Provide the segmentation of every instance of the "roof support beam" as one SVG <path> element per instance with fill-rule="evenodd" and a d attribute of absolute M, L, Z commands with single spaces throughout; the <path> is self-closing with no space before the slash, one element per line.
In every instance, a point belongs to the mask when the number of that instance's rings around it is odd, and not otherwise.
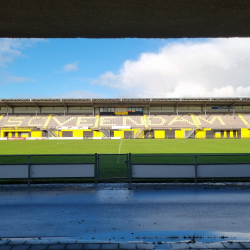
<path fill-rule="evenodd" d="M 69 108 L 67 106 L 63 101 L 62 99 L 61 102 L 64 106 L 65 108 Z"/>
<path fill-rule="evenodd" d="M 65 113 L 68 113 L 68 106 L 64 103 L 62 99 L 61 100 L 61 101 L 64 106 L 64 115 L 65 117 Z M 66 112 L 65 112 L 65 111 L 66 111 Z"/>
<path fill-rule="evenodd" d="M 233 106 L 241 100 L 239 100 L 234 102 L 228 107 L 232 107 Z"/>
<path fill-rule="evenodd" d="M 178 106 L 181 101 L 181 99 L 177 102 L 176 107 L 177 109 L 178 107 Z"/>
<path fill-rule="evenodd" d="M 11 106 L 5 102 L 3 101 L 0 102 L 2 103 L 8 107 L 11 108 L 13 107 Z"/>
<path fill-rule="evenodd" d="M 37 108 L 40 108 L 40 106 L 35 102 L 31 100 L 33 99 L 30 99 L 30 102 L 34 104 Z"/>

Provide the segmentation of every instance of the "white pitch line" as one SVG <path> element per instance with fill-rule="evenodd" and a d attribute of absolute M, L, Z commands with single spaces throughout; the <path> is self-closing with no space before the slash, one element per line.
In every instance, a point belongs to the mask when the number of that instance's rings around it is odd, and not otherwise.
<path fill-rule="evenodd" d="M 118 153 L 119 155 L 121 150 L 122 138 L 121 140 L 121 141 L 119 145 L 119 148 Z M 120 154 L 119 156 L 118 154 L 117 163 L 119 163 L 120 158 Z"/>
<path fill-rule="evenodd" d="M 120 155 L 121 146 L 122 142 L 122 138 L 119 146 L 119 152 L 118 152 Z"/>

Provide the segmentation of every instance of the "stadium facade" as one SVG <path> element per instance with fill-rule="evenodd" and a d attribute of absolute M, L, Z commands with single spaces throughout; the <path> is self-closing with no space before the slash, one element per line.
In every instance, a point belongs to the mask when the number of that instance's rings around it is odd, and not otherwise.
<path fill-rule="evenodd" d="M 155 138 L 159 139 L 178 138 L 250 138 L 250 98 L 155 98 L 129 99 L 0 99 L 0 139 L 35 139 L 46 138 L 57 139 L 110 138 L 144 138 L 151 139 Z"/>

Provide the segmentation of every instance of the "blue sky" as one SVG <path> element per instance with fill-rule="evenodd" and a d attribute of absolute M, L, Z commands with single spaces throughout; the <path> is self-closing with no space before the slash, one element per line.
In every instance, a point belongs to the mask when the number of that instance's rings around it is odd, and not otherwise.
<path fill-rule="evenodd" d="M 11 62 L 5 62 L 0 69 L 0 98 L 19 98 L 62 97 L 67 96 L 68 93 L 78 91 L 87 91 L 93 93 L 93 96 L 98 95 L 106 97 L 113 97 L 114 93 L 107 87 L 93 84 L 93 80 L 97 79 L 101 75 L 108 71 L 117 72 L 122 65 L 124 61 L 129 59 L 136 60 L 141 53 L 146 51 L 157 52 L 159 48 L 165 45 L 167 41 L 158 39 L 151 40 L 147 39 L 56 39 L 36 40 L 30 44 L 26 44 L 27 39 L 18 39 L 23 45 L 18 50 L 23 54 L 16 56 L 9 53 L 5 53 L 11 58 Z M 69 64 L 77 66 L 65 71 L 64 66 Z M 11 77 L 15 76 L 21 79 Z"/>
<path fill-rule="evenodd" d="M 173 97 L 232 96 L 242 96 L 250 94 L 250 89 L 248 81 L 250 72 L 250 39 L 244 39 L 108 39 L 0 39 L 0 98 L 93 98 L 102 97 L 106 98 L 127 97 Z"/>

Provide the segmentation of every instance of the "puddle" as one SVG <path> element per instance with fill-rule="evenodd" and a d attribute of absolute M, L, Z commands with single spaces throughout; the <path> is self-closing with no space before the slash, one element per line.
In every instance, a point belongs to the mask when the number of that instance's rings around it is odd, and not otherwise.
<path fill-rule="evenodd" d="M 250 233 L 229 232 L 211 231 L 153 231 L 155 232 L 149 231 L 143 231 L 139 232 L 119 232 L 115 233 L 115 232 L 110 233 L 92 234 L 94 233 L 87 234 L 80 239 L 92 240 L 93 242 L 100 241 L 121 242 L 134 241 L 153 242 L 157 243 L 162 242 L 162 243 L 167 242 L 171 242 L 188 241 L 193 240 L 201 242 L 210 242 L 231 241 L 246 240 L 250 240 Z"/>

